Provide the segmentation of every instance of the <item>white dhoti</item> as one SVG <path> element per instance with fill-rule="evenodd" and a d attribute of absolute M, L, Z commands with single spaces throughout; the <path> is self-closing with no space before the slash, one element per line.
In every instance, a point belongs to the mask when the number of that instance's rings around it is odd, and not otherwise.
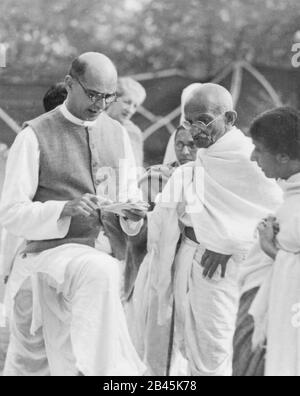
<path fill-rule="evenodd" d="M 12 319 L 10 322 L 10 341 L 5 363 L 4 376 L 49 376 L 50 372 L 47 358 L 43 332 L 43 328 L 41 327 L 33 334 L 30 333 L 32 318 L 33 304 L 31 280 L 27 279 L 22 286 L 15 298 Z"/>
<path fill-rule="evenodd" d="M 176 268 L 174 289 L 176 312 L 176 322 L 177 336 L 174 344 L 178 345 L 189 361 L 189 371 L 191 375 L 202 376 L 230 376 L 232 372 L 232 343 L 235 327 L 239 298 L 239 293 L 237 279 L 239 264 L 231 259 L 228 263 L 226 277 L 222 279 L 219 270 L 211 280 L 202 277 L 203 269 L 200 264 L 205 249 L 185 238 L 176 257 Z"/>
<path fill-rule="evenodd" d="M 8 296 L 14 299 L 14 308 L 12 322 L 12 335 L 5 368 L 4 375 L 26 375 L 31 370 L 41 372 L 47 355 L 51 375 L 62 376 L 72 376 L 80 372 L 87 376 L 142 375 L 144 368 L 130 340 L 119 292 L 119 265 L 118 261 L 103 253 L 86 246 L 70 244 L 49 250 L 37 255 L 29 255 L 24 258 L 20 255 L 16 259 L 15 266 L 9 282 Z M 32 298 L 23 280 L 26 270 L 31 281 L 33 293 Z M 37 367 L 28 367 L 35 363 Z M 33 310 L 29 307 L 33 304 Z"/>

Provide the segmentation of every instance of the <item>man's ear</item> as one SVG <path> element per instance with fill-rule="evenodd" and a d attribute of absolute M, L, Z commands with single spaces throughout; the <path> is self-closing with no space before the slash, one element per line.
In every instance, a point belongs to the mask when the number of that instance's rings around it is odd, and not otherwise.
<path fill-rule="evenodd" d="M 276 155 L 276 160 L 280 163 L 282 164 L 286 164 L 290 161 L 290 157 L 286 154 L 280 154 L 282 153 Z"/>
<path fill-rule="evenodd" d="M 69 75 L 67 75 L 64 80 L 65 85 L 68 92 L 72 89 L 73 83 L 73 78 Z"/>
<path fill-rule="evenodd" d="M 232 127 L 235 123 L 237 118 L 237 114 L 236 111 L 227 111 L 225 114 L 226 119 L 228 124 L 232 125 Z"/>

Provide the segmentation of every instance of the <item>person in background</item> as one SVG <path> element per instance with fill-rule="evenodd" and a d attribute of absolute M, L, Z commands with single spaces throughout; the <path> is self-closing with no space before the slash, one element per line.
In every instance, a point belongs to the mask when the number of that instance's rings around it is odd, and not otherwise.
<path fill-rule="evenodd" d="M 167 165 L 155 165 L 149 168 L 139 180 L 138 184 L 143 194 L 144 201 L 147 201 L 150 206 L 150 211 L 154 209 L 157 196 L 162 192 L 169 179 L 177 168 L 188 163 L 196 160 L 197 151 L 198 149 L 189 131 L 187 131 L 184 127 L 180 126 L 176 129 L 174 145 L 175 145 L 176 161 L 175 161 Z M 125 299 L 129 299 L 133 291 L 135 281 L 139 267 L 147 252 L 147 223 L 146 220 L 140 233 L 135 236 L 128 236 L 127 241 L 125 275 Z"/>
<path fill-rule="evenodd" d="M 193 83 L 188 86 L 182 91 L 181 100 L 181 109 L 180 126 L 183 122 L 184 120 L 184 107 L 187 100 L 190 95 L 193 91 L 195 89 L 201 86 L 203 84 L 199 83 Z M 174 142 L 175 140 L 175 131 L 171 136 L 168 143 L 166 150 L 165 155 L 163 162 L 163 164 L 168 164 L 173 162 L 176 161 L 176 154 Z"/>
<path fill-rule="evenodd" d="M 234 342 L 236 375 L 257 376 L 300 376 L 300 327 L 299 323 L 300 313 L 299 297 L 300 293 L 300 203 L 299 197 L 300 191 L 300 112 L 290 107 L 280 107 L 266 112 L 257 117 L 250 127 L 249 133 L 254 145 L 252 160 L 256 162 L 267 178 L 278 180 L 283 192 L 283 202 L 272 215 L 267 216 L 259 223 L 258 230 L 259 239 L 256 252 L 252 252 L 245 264 L 244 270 L 241 274 L 242 286 L 242 294 L 236 332 Z"/>
<path fill-rule="evenodd" d="M 139 127 L 131 121 L 131 118 L 146 99 L 146 92 L 143 86 L 135 80 L 129 77 L 123 77 L 118 79 L 118 85 L 117 92 L 118 100 L 107 108 L 107 112 L 111 117 L 121 123 L 127 131 L 131 142 L 137 167 L 143 167 L 144 156 L 143 139 L 142 133 Z"/>
<path fill-rule="evenodd" d="M 166 165 L 156 165 L 149 168 L 139 181 L 139 186 L 143 193 L 144 200 L 149 202 L 150 208 L 150 212 L 154 209 L 157 198 L 164 188 L 170 178 L 179 167 L 195 161 L 198 149 L 189 131 L 180 125 L 174 134 L 175 139 L 174 144 L 175 146 L 176 160 L 170 164 Z M 135 330 L 135 316 L 132 297 L 133 297 L 135 283 L 140 266 L 147 252 L 147 243 L 148 223 L 146 220 L 138 236 L 127 236 L 127 244 L 125 264 L 124 287 L 124 293 L 123 300 L 127 317 L 128 326 L 134 343 L 141 357 L 143 356 L 143 348 L 140 344 L 139 339 Z M 169 342 L 170 329 L 168 325 L 163 327 L 149 349 L 147 359 L 150 371 L 154 375 L 165 375 L 167 371 L 166 369 L 167 361 L 165 354 L 165 348 L 161 348 L 161 344 Z M 185 373 L 186 362 L 181 358 L 180 360 L 177 355 L 176 375 L 180 375 Z"/>
<path fill-rule="evenodd" d="M 48 112 L 54 109 L 65 101 L 67 97 L 67 90 L 64 82 L 58 82 L 50 87 L 45 94 L 43 100 L 43 104 L 45 112 Z"/>

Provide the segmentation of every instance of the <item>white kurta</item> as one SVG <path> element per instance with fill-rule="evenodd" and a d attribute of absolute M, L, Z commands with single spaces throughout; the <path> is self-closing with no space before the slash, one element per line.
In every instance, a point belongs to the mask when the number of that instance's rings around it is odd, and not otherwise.
<path fill-rule="evenodd" d="M 266 376 L 300 376 L 300 251 L 300 173 L 289 178 L 284 185 L 284 202 L 278 211 L 276 216 L 281 230 L 277 236 L 277 244 L 280 249 L 275 260 L 269 270 L 264 282 L 250 310 L 255 319 L 256 329 L 253 342 L 264 342 L 266 336 L 267 340 L 266 367 Z"/>
<path fill-rule="evenodd" d="M 34 334 L 43 324 L 47 353 L 51 374 L 62 375 L 74 374 L 78 370 L 87 375 L 140 375 L 144 369 L 137 356 L 129 337 L 118 291 L 118 262 L 109 256 L 84 245 L 68 244 L 41 253 L 24 256 L 16 251 L 24 240 L 40 240 L 62 238 L 67 234 L 71 219 L 67 217 L 60 218 L 65 202 L 50 201 L 43 203 L 32 201 L 38 186 L 39 174 L 39 150 L 37 138 L 31 128 L 27 127 L 17 137 L 11 149 L 7 164 L 6 175 L 0 209 L 0 220 L 5 229 L 2 241 L 1 265 L 4 274 L 8 275 L 14 257 L 14 266 L 7 285 L 6 298 L 7 311 L 11 314 L 14 300 L 23 285 L 27 290 L 29 278 L 33 292 L 33 309 L 31 313 L 30 333 Z M 94 123 L 81 121 L 68 112 L 64 104 L 60 110 L 68 120 L 76 124 L 90 127 Z M 51 335 L 54 330 L 49 331 L 51 326 L 57 330 L 60 314 L 64 316 L 69 326 L 64 326 L 55 341 Z M 122 221 L 122 228 L 132 233 L 138 233 L 142 225 L 141 221 L 135 225 Z M 131 147 L 127 137 L 124 141 L 124 146 L 130 158 L 129 164 L 134 164 Z M 134 181 L 131 177 L 127 191 L 134 191 L 133 185 Z M 11 356 L 19 351 L 14 341 Z M 7 370 L 7 374 L 13 374 L 14 368 L 12 363 Z M 65 305 L 58 300 L 61 292 L 64 298 Z M 55 344 L 63 347 L 55 354 Z M 46 292 L 49 296 L 52 291 L 52 298 L 43 298 Z M 140 194 L 136 187 L 134 200 Z M 62 362 L 60 368 L 57 362 L 58 355 Z M 75 356 L 71 359 L 71 344 Z M 78 278 L 78 271 L 82 273 L 83 279 Z M 84 310 L 82 304 L 85 300 L 86 304 Z M 77 309 L 78 315 L 73 314 Z"/>

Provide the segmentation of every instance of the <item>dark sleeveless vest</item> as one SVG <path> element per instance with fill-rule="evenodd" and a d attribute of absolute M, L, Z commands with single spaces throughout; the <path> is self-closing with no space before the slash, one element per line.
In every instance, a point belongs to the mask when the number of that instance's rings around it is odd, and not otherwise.
<path fill-rule="evenodd" d="M 89 131 L 83 126 L 78 126 L 65 119 L 58 107 L 52 111 L 41 116 L 33 120 L 26 122 L 24 126 L 29 126 L 33 129 L 38 141 L 40 153 L 39 183 L 33 202 L 62 201 L 72 200 L 78 198 L 87 193 L 96 194 L 96 184 L 95 175 L 99 165 L 95 159 L 91 148 Z M 90 246 L 94 246 L 101 227 L 100 213 L 88 217 L 78 216 L 72 218 L 69 230 L 65 238 L 59 239 L 35 241 L 27 241 L 27 246 L 24 253 L 36 253 L 68 243 L 77 243 Z"/>

